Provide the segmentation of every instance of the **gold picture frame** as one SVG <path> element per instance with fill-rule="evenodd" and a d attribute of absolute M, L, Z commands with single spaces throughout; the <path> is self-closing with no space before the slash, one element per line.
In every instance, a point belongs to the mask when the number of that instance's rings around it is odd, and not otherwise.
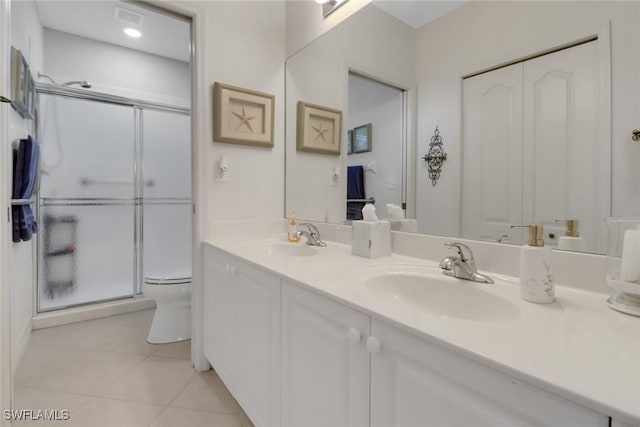
<path fill-rule="evenodd" d="M 215 82 L 213 86 L 213 141 L 220 142 L 272 148 L 274 144 L 274 112 L 275 96 L 269 94 Z"/>
<path fill-rule="evenodd" d="M 299 151 L 335 155 L 340 155 L 341 151 L 341 139 L 342 111 L 308 103 L 302 101 L 298 101 L 297 106 L 297 150 Z"/>

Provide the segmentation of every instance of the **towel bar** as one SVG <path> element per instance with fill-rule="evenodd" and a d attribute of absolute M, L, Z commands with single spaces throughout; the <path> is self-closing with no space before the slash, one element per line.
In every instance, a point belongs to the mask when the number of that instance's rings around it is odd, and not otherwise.
<path fill-rule="evenodd" d="M 35 204 L 36 202 L 37 201 L 33 198 L 31 199 L 11 199 L 11 204 L 12 206 L 27 205 Z"/>
<path fill-rule="evenodd" d="M 92 179 L 85 177 L 80 177 L 80 184 L 84 186 L 88 185 L 103 184 L 108 184 L 127 185 L 134 184 L 134 181 L 124 180 L 115 180 L 117 179 L 109 180 L 104 180 Z M 154 179 L 144 180 L 143 184 L 151 187 L 155 185 Z"/>
<path fill-rule="evenodd" d="M 375 204 L 375 198 L 373 197 L 371 197 L 367 199 L 347 199 L 347 202 L 362 202 L 366 203 Z"/>

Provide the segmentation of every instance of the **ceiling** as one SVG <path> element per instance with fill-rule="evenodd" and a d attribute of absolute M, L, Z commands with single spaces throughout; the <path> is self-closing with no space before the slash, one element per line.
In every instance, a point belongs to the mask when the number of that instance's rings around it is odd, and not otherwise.
<path fill-rule="evenodd" d="M 44 27 L 69 33 L 186 62 L 189 61 L 190 26 L 187 21 L 149 9 L 137 6 L 129 2 L 110 0 L 79 1 L 75 0 L 36 0 L 41 22 Z M 464 4 L 468 0 L 373 0 L 373 4 L 391 15 L 413 27 L 418 28 Z M 141 25 L 130 25 L 114 19 L 115 6 L 143 15 L 144 19 Z M 143 35 L 138 40 L 125 35 L 123 31 L 127 26 L 139 29 Z"/>
<path fill-rule="evenodd" d="M 190 49 L 190 27 L 189 22 L 170 15 L 160 13 L 150 9 L 136 6 L 130 3 L 118 1 L 75 1 L 35 0 L 43 27 L 45 27 L 77 35 L 182 61 L 189 61 Z M 145 16 L 140 25 L 132 25 L 116 20 L 114 16 L 116 6 Z M 135 28 L 142 32 L 142 37 L 135 39 L 124 34 L 123 30 L 128 27 Z"/>
<path fill-rule="evenodd" d="M 469 0 L 412 0 L 408 1 L 402 0 L 373 0 L 373 4 L 386 12 L 416 29 L 436 19 L 465 4 Z"/>

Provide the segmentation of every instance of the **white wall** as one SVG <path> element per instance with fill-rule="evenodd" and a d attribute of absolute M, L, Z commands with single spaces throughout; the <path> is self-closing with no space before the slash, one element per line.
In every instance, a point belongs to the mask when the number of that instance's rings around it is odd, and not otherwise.
<path fill-rule="evenodd" d="M 341 156 L 302 152 L 296 151 L 296 105 L 299 100 L 336 109 L 343 111 L 343 121 L 349 123 L 347 84 L 349 68 L 384 82 L 407 88 L 412 87 L 414 80 L 414 29 L 370 5 L 287 60 L 287 105 L 286 138 L 287 142 L 286 209 L 288 215 L 295 209 L 300 219 L 320 221 L 341 222 L 346 218 L 346 149 L 344 143 Z M 334 183 L 330 177 L 336 165 L 342 169 L 342 177 Z M 342 139 L 346 138 L 346 126 L 343 122 Z"/>
<path fill-rule="evenodd" d="M 347 164 L 368 166 L 373 161 L 377 172 L 365 171 L 364 176 L 366 197 L 375 197 L 376 201 L 375 205 L 378 217 L 389 217 L 386 206 L 387 202 L 402 205 L 403 149 L 402 145 L 403 131 L 403 91 L 393 87 L 356 75 L 351 74 L 349 78 L 348 121 L 346 129 L 350 129 L 370 123 L 372 124 L 372 152 L 354 153 L 347 156 Z"/>
<path fill-rule="evenodd" d="M 207 46 L 204 53 L 205 81 L 212 86 L 215 81 L 275 95 L 274 148 L 265 148 L 213 142 L 211 118 L 212 114 L 212 87 L 202 88 L 206 103 L 200 117 L 207 124 L 206 137 L 201 143 L 207 145 L 207 155 L 204 161 L 205 175 L 204 190 L 208 197 L 208 220 L 282 218 L 284 214 L 284 103 L 285 20 L 284 2 L 245 1 L 239 2 L 225 1 L 204 3 L 205 18 L 204 29 Z M 226 156 L 229 169 L 227 183 L 214 183 L 216 163 L 221 155 Z"/>
<path fill-rule="evenodd" d="M 44 68 L 35 68 L 34 77 L 37 78 L 37 71 L 41 71 L 51 77 L 58 83 L 76 80 L 88 80 L 92 85 L 92 91 L 187 107 L 190 107 L 190 67 L 188 63 L 75 35 L 46 28 L 44 28 Z M 47 79 L 41 78 L 40 82 L 49 83 Z"/>
<path fill-rule="evenodd" d="M 286 57 L 290 57 L 298 51 L 366 5 L 372 0 L 351 0 L 340 7 L 325 18 L 322 12 L 322 5 L 318 4 L 315 0 L 288 0 L 286 3 Z"/>
<path fill-rule="evenodd" d="M 11 312 L 11 336 L 12 370 L 15 370 L 28 342 L 31 330 L 31 326 L 34 274 L 34 242 L 38 235 L 34 235 L 31 242 L 11 243 L 10 256 Z M 11 45 L 21 50 L 32 70 L 38 70 L 43 64 L 42 30 L 34 1 L 13 1 L 11 5 Z M 33 124 L 31 120 L 25 120 L 15 110 L 11 109 L 9 115 L 9 140 L 14 144 L 27 133 L 33 134 Z M 13 173 L 8 169 L 2 179 L 7 183 L 11 183 Z"/>
<path fill-rule="evenodd" d="M 433 188 L 427 178 L 427 171 L 421 160 L 417 160 L 417 214 L 420 233 L 459 236 L 459 218 L 460 198 L 461 156 L 461 77 L 465 75 L 566 44 L 597 33 L 611 23 L 612 67 L 612 145 L 613 149 L 612 210 L 613 215 L 640 215 L 640 170 L 637 166 L 640 147 L 630 139 L 630 130 L 637 128 L 640 102 L 639 59 L 640 40 L 637 24 L 640 12 L 640 3 L 636 2 L 470 2 L 418 30 L 416 41 L 416 74 L 418 85 L 418 122 L 417 141 L 419 153 L 433 133 L 433 129 L 438 125 L 448 157 L 437 185 Z"/>

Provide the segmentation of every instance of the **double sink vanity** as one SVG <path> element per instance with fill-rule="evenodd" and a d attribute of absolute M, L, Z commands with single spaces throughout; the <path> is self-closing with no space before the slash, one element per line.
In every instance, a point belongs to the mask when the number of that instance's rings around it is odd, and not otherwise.
<path fill-rule="evenodd" d="M 554 304 L 532 304 L 520 299 L 517 278 L 488 272 L 494 283 L 480 283 L 444 275 L 438 263 L 450 250 L 434 253 L 421 251 L 417 243 L 414 256 L 397 255 L 371 259 L 350 255 L 350 227 L 320 224 L 327 246 L 319 247 L 286 242 L 285 223 L 249 234 L 214 233 L 204 246 L 205 285 L 204 294 L 204 355 L 255 425 L 393 426 L 478 426 L 485 425 L 640 426 L 640 322 L 636 318 L 612 311 L 605 305 L 606 295 L 560 284 Z M 497 244 L 473 242 L 472 249 L 491 252 Z M 394 247 L 409 235 L 393 232 Z M 430 236 L 413 236 L 422 241 Z"/>

